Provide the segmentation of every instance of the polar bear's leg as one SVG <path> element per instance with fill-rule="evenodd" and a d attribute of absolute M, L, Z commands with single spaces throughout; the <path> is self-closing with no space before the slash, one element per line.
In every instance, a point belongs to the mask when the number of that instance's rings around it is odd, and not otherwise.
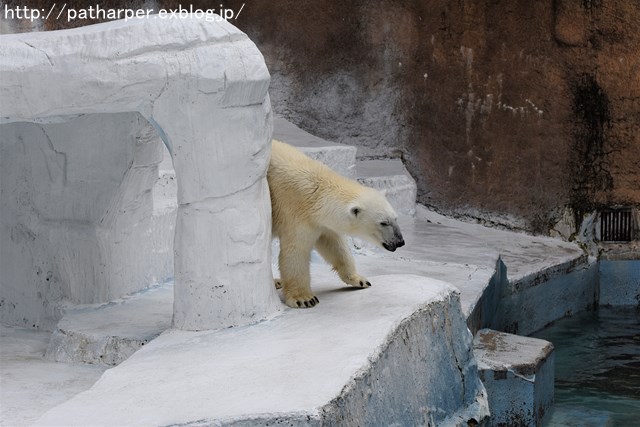
<path fill-rule="evenodd" d="M 355 263 L 347 243 L 343 237 L 332 231 L 326 230 L 320 236 L 315 245 L 316 249 L 325 260 L 330 263 L 343 281 L 350 285 L 363 288 L 372 286 L 366 277 L 359 275 L 356 271 Z"/>
<path fill-rule="evenodd" d="M 285 298 L 285 303 L 291 307 L 298 308 L 313 307 L 319 302 L 317 297 L 313 294 L 310 285 L 310 256 L 314 241 L 317 239 L 317 234 L 299 228 L 295 230 L 290 230 L 280 236 L 279 268 L 281 276 L 280 281 Z"/>

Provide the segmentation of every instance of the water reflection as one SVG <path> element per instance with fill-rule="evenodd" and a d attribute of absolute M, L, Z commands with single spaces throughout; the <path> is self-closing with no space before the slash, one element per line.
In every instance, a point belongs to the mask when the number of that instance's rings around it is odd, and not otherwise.
<path fill-rule="evenodd" d="M 602 307 L 596 312 L 583 313 L 559 321 L 533 336 L 550 341 L 554 344 L 556 350 L 555 361 L 555 403 L 553 413 L 546 426 L 631 426 L 640 425 L 640 310 L 633 308 L 612 308 Z"/>

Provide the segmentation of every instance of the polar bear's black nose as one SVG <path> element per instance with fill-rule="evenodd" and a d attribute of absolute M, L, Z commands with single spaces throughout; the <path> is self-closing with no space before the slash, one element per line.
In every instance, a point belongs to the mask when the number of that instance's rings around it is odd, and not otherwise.
<path fill-rule="evenodd" d="M 400 239 L 396 241 L 391 243 L 382 242 L 382 246 L 387 250 L 393 252 L 398 248 L 405 245 L 404 239 Z"/>
<path fill-rule="evenodd" d="M 396 227 L 394 230 L 395 246 L 397 247 L 401 247 L 405 245 L 405 243 L 401 231 L 400 233 L 400 229 Z"/>

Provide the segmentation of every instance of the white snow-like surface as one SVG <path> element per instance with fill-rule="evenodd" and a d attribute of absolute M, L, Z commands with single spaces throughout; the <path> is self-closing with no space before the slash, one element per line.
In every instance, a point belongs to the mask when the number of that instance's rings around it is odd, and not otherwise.
<path fill-rule="evenodd" d="M 268 90 L 270 76 L 260 52 L 247 36 L 225 20 L 206 21 L 192 16 L 166 20 L 154 15 L 148 19 L 110 22 L 62 31 L 0 35 L 0 92 L 5 102 L 0 102 L 0 298 L 7 302 L 0 309 L 0 319 L 7 323 L 52 329 L 69 302 L 79 304 L 107 302 L 163 280 L 167 265 L 174 261 L 175 291 L 173 326 L 191 331 L 251 324 L 276 313 L 280 308 L 267 255 L 270 245 L 270 201 L 266 178 L 272 129 L 272 118 Z M 161 153 L 159 138 L 167 145 L 175 168 L 178 206 L 173 247 L 165 230 L 172 229 L 167 222 L 153 220 L 152 213 L 165 213 L 170 206 L 152 203 L 152 189 Z"/>
<path fill-rule="evenodd" d="M 301 413 L 317 416 L 317 410 L 339 394 L 348 379 L 354 377 L 380 349 L 389 333 L 404 319 L 433 302 L 448 298 L 452 288 L 443 282 L 416 276 L 390 275 L 373 277 L 374 287 L 364 290 L 336 287 L 334 282 L 316 286 L 316 293 L 321 302 L 317 309 L 305 310 L 288 309 L 280 316 L 253 326 L 212 332 L 168 331 L 139 351 L 123 364 L 107 372 L 93 388 L 45 414 L 36 425 L 170 425 L 202 420 L 228 420 L 250 415 Z M 171 406 L 166 404 L 170 395 Z"/>
<path fill-rule="evenodd" d="M 79 392 L 88 389 L 98 380 L 106 368 L 98 366 L 58 363 L 45 360 L 43 356 L 51 334 L 30 329 L 0 327 L 0 425 L 10 427 L 30 425 L 48 409 L 63 403 Z"/>
<path fill-rule="evenodd" d="M 91 364 L 116 365 L 125 360 L 139 348 L 158 336 L 160 332 L 171 328 L 174 288 L 172 283 L 152 287 L 133 295 L 102 305 L 76 308 L 65 314 L 58 324 L 49 342 L 45 356 L 49 360 L 63 362 L 81 362 Z"/>
<path fill-rule="evenodd" d="M 471 245 L 480 244 L 485 250 L 473 250 L 479 258 L 490 253 L 499 253 L 500 257 L 507 267 L 508 280 L 513 282 L 538 273 L 551 267 L 568 264 L 585 255 L 578 245 L 555 238 L 540 236 L 533 236 L 526 234 L 486 227 L 481 225 L 464 222 L 435 213 L 419 205 L 419 217 L 433 224 L 446 227 L 457 233 L 470 236 L 476 242 Z M 445 255 L 453 253 L 453 248 L 445 253 Z M 466 251 L 462 250 L 462 254 L 466 258 Z M 443 237 L 450 233 L 444 232 Z"/>

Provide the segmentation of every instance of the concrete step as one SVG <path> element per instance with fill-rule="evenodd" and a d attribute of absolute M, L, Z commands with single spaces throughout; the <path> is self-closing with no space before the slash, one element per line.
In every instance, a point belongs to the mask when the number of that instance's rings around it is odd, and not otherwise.
<path fill-rule="evenodd" d="M 273 138 L 297 147 L 310 157 L 322 162 L 344 176 L 357 180 L 364 185 L 386 192 L 388 200 L 397 212 L 401 214 L 411 215 L 415 214 L 415 205 L 417 189 L 415 182 L 399 159 L 361 160 L 356 160 L 356 147 L 331 142 L 310 134 L 282 117 L 275 116 L 274 121 L 274 131 Z"/>
<path fill-rule="evenodd" d="M 362 184 L 385 192 L 387 198 L 398 214 L 415 215 L 417 187 L 415 182 L 404 166 L 401 160 L 397 159 L 386 159 L 382 160 L 358 160 L 356 164 L 357 180 Z"/>
<path fill-rule="evenodd" d="M 173 300 L 173 284 L 168 283 L 149 288 L 130 296 L 106 304 L 81 307 L 67 313 L 59 322 L 50 340 L 45 356 L 47 360 L 59 362 L 78 362 L 97 365 L 114 366 L 124 361 L 136 351 L 171 327 Z"/>
<path fill-rule="evenodd" d="M 553 404 L 554 392 L 554 361 L 553 344 L 544 340 L 514 335 L 483 328 L 474 337 L 474 353 L 481 379 L 487 391 L 491 412 L 491 425 L 528 426 L 541 426 L 550 413 Z"/>
<path fill-rule="evenodd" d="M 302 151 L 308 156 L 323 163 L 342 175 L 352 179 L 356 179 L 356 153 L 357 149 L 355 147 L 328 141 L 313 135 L 303 130 L 294 124 L 279 116 L 274 116 L 274 124 L 273 139 L 281 141 L 296 147 Z"/>

